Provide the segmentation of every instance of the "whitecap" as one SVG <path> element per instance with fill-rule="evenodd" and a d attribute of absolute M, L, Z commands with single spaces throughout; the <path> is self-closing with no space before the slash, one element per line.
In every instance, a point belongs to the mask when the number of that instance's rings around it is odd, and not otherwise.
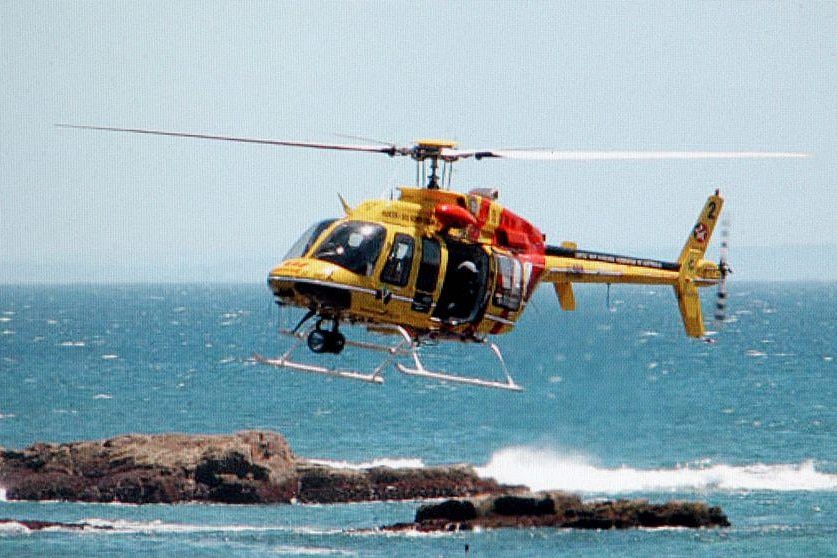
<path fill-rule="evenodd" d="M 86 343 L 83 341 L 65 341 L 61 343 L 60 342 L 60 346 L 65 347 L 85 347 Z"/>
<path fill-rule="evenodd" d="M 575 492 L 602 493 L 608 494 L 645 491 L 712 490 L 731 491 L 754 490 L 777 491 L 837 491 L 837 475 L 817 471 L 813 459 L 797 464 L 765 464 L 737 465 L 701 463 L 666 469 L 640 469 L 626 466 L 611 468 L 597 466 L 584 457 L 551 450 L 529 447 L 510 447 L 494 452 L 486 466 L 475 468 L 480 476 L 493 478 L 502 483 L 526 485 L 534 490 L 563 490 Z"/>
<path fill-rule="evenodd" d="M 109 394 L 101 393 L 100 394 L 96 394 L 93 398 L 94 399 L 113 399 L 113 396 Z"/>
<path fill-rule="evenodd" d="M 94 529 L 110 533 L 139 533 L 143 534 L 156 533 L 215 533 L 234 532 L 238 533 L 245 532 L 287 532 L 308 534 L 310 530 L 312 534 L 334 534 L 342 531 L 317 530 L 312 528 L 268 525 L 228 524 L 203 524 L 169 523 L 158 519 L 144 521 L 120 519 L 88 518 L 79 522 Z"/>
<path fill-rule="evenodd" d="M 118 359 L 119 357 L 118 355 L 114 354 L 104 354 L 106 355 L 102 355 L 101 358 L 103 360 L 109 360 Z"/>
<path fill-rule="evenodd" d="M 0 523 L 0 536 L 7 535 L 17 535 L 30 534 L 31 530 L 23 524 L 15 521 L 8 521 L 10 522 Z"/>
<path fill-rule="evenodd" d="M 380 467 L 416 469 L 427 467 L 422 460 L 415 458 L 379 458 L 368 462 L 362 462 L 358 463 L 338 460 L 316 459 L 308 459 L 307 461 L 311 463 L 323 465 L 335 468 L 351 469 L 358 470 Z"/>
<path fill-rule="evenodd" d="M 1 318 L 0 316 L 0 323 L 4 323 L 11 322 L 12 320 L 12 318 L 6 316 L 2 316 Z"/>
<path fill-rule="evenodd" d="M 746 351 L 746 355 L 750 357 L 764 357 L 768 356 L 764 352 L 753 349 L 750 349 Z"/>
<path fill-rule="evenodd" d="M 274 552 L 280 555 L 307 556 L 357 556 L 356 552 L 347 550 L 325 547 L 302 546 L 282 545 L 274 549 Z"/>

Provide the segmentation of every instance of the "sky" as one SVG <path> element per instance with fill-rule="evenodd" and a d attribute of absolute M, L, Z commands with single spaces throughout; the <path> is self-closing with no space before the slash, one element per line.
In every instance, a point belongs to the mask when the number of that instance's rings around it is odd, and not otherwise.
<path fill-rule="evenodd" d="M 779 160 L 567 162 L 487 160 L 459 162 L 454 171 L 454 188 L 500 187 L 500 202 L 537 225 L 554 245 L 569 239 L 584 248 L 675 260 L 706 197 L 717 187 L 726 198 L 731 225 L 731 262 L 738 278 L 752 280 L 837 279 L 837 2 L 216 2 L 212 1 L 48 2 L 6 0 L 0 4 L 0 282 L 262 282 L 301 232 L 315 221 L 341 214 L 338 192 L 353 205 L 414 182 L 414 164 L 405 158 L 62 129 L 56 123 L 130 127 L 291 140 L 352 142 L 343 135 L 407 144 L 424 137 L 453 139 L 463 148 L 538 147 L 569 149 L 802 151 L 812 158 Z"/>

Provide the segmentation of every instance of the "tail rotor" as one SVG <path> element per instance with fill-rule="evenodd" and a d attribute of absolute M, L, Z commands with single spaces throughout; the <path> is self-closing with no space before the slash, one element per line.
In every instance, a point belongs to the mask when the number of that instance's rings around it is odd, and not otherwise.
<path fill-rule="evenodd" d="M 726 319 L 728 293 L 726 284 L 727 278 L 732 272 L 732 270 L 728 263 L 728 246 L 729 232 L 730 222 L 726 218 L 721 225 L 721 238 L 719 262 L 718 266 L 721 274 L 721 278 L 718 284 L 716 307 L 714 315 L 714 319 L 716 330 Z"/>

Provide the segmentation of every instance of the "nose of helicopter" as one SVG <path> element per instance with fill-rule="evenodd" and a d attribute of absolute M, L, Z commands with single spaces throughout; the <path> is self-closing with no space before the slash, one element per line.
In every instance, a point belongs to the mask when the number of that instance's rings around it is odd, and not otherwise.
<path fill-rule="evenodd" d="M 327 308 L 333 310 L 341 310 L 351 307 L 351 290 L 345 287 L 340 280 L 340 268 L 333 264 L 310 258 L 295 258 L 282 262 L 268 274 L 268 284 L 278 303 L 306 308 Z"/>

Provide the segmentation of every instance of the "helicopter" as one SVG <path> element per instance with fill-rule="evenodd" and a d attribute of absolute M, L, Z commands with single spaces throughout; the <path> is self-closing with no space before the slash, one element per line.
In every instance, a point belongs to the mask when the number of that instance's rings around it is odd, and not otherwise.
<path fill-rule="evenodd" d="M 276 359 L 253 355 L 257 363 L 283 368 L 375 383 L 384 382 L 384 372 L 391 364 L 402 374 L 476 386 L 518 391 L 523 388 L 515 382 L 493 337 L 513 331 L 539 284 L 551 284 L 564 311 L 576 310 L 574 283 L 665 285 L 672 286 L 685 332 L 690 337 L 707 340 L 698 289 L 719 286 L 716 320 L 723 320 L 727 276 L 732 272 L 726 260 L 726 237 L 718 264 L 704 258 L 725 201 L 717 190 L 708 197 L 676 260 L 668 261 L 579 249 L 575 243 L 547 244 L 546 237 L 535 225 L 500 204 L 498 189 L 476 188 L 462 194 L 451 188 L 453 163 L 466 159 L 587 160 L 717 159 L 807 157 L 806 153 L 745 151 L 741 152 L 688 151 L 564 151 L 545 149 L 500 149 L 462 150 L 451 140 L 427 139 L 405 146 L 387 143 L 361 145 L 261 139 L 133 128 L 58 124 L 59 127 L 370 153 L 409 157 L 416 162 L 416 184 L 399 188 L 399 198 L 366 200 L 352 208 L 340 195 L 344 216 L 315 222 L 296 241 L 281 261 L 268 274 L 267 283 L 278 306 L 304 309 L 304 314 L 294 328 L 279 328 L 279 333 L 293 339 L 290 348 Z M 499 380 L 428 369 L 421 351 L 440 342 L 455 342 L 488 348 L 499 363 Z M 293 356 L 304 344 L 315 355 L 339 355 L 347 345 L 384 354 L 382 362 L 369 372 L 301 362 Z M 346 338 L 343 327 L 360 326 L 393 342 L 373 342 Z"/>

